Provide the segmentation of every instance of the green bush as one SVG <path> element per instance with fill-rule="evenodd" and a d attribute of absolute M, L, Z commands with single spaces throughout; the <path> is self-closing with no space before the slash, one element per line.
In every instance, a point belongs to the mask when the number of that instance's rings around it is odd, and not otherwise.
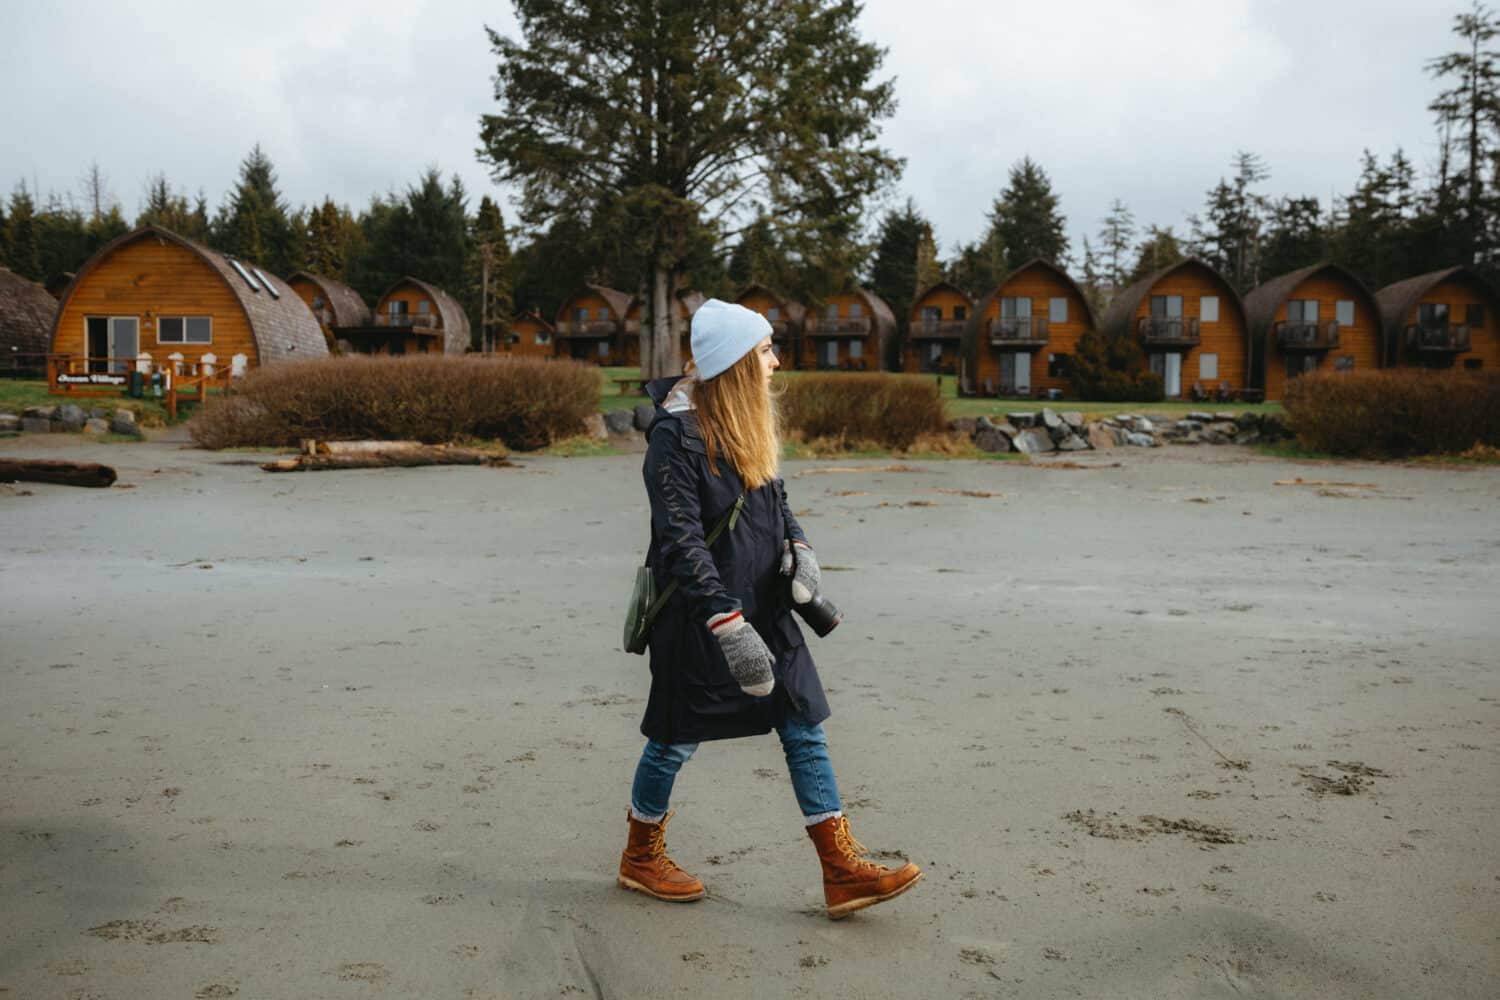
<path fill-rule="evenodd" d="M 514 449 L 531 450 L 583 430 L 585 418 L 599 410 L 601 383 L 597 367 L 569 361 L 491 357 L 376 357 L 357 356 L 266 366 L 243 379 L 232 394 L 207 406 L 188 426 L 193 439 L 200 447 L 292 446 L 305 437 L 327 440 L 415 440 L 434 444 L 467 438 L 498 439 Z"/>
<path fill-rule="evenodd" d="M 1119 402 L 1158 402 L 1164 399 L 1164 383 L 1162 377 L 1147 369 L 1145 352 L 1133 338 L 1108 336 L 1096 330 L 1089 330 L 1080 337 L 1070 361 L 1069 373 L 1077 399 L 1088 401 Z"/>
<path fill-rule="evenodd" d="M 938 431 L 947 425 L 938 383 L 930 377 L 872 373 L 829 373 L 804 375 L 786 382 L 780 407 L 786 429 L 807 439 L 834 438 L 874 443 L 891 448 L 908 448 L 919 436 Z"/>
<path fill-rule="evenodd" d="M 1462 452 L 1477 445 L 1500 446 L 1500 373 L 1394 369 L 1362 372 L 1313 372 L 1289 381 L 1283 401 L 1299 441 L 1308 448 L 1330 454 L 1382 458 Z"/>

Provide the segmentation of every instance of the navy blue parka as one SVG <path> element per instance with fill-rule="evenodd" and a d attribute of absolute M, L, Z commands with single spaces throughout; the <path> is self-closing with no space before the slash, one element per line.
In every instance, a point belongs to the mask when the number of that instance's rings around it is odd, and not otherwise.
<path fill-rule="evenodd" d="M 714 475 L 692 410 L 670 413 L 661 405 L 678 378 L 648 382 L 645 389 L 657 405 L 642 472 L 651 509 L 651 539 L 646 559 L 661 589 L 674 579 L 679 587 L 655 621 L 649 644 L 652 685 L 640 731 L 647 737 L 664 743 L 690 743 L 768 733 L 791 713 L 814 725 L 831 715 L 814 662 L 786 601 L 786 579 L 779 572 L 784 540 L 806 540 L 787 503 L 780 479 L 746 493 L 746 502 L 734 530 L 726 530 L 710 549 L 704 538 L 732 506 L 745 487 L 734 468 L 720 455 Z M 766 643 L 774 659 L 775 687 L 768 697 L 746 695 L 730 675 L 722 650 L 705 625 L 709 616 L 738 609 Z"/>

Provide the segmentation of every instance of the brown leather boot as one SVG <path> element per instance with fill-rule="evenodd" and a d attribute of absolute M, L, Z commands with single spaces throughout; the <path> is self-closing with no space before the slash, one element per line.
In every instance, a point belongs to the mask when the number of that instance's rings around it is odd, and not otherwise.
<path fill-rule="evenodd" d="M 629 828 L 627 846 L 622 855 L 618 879 L 620 885 L 663 900 L 681 902 L 699 900 L 707 894 L 700 880 L 680 869 L 666 854 L 665 827 L 674 814 L 670 812 L 658 823 L 648 823 L 638 820 L 626 810 Z"/>
<path fill-rule="evenodd" d="M 923 876 L 917 865 L 908 863 L 896 871 L 868 861 L 863 856 L 869 853 L 849 832 L 847 817 L 837 816 L 808 827 L 807 831 L 817 850 L 822 866 L 827 913 L 830 919 L 840 919 L 855 911 L 893 898 L 914 886 Z"/>

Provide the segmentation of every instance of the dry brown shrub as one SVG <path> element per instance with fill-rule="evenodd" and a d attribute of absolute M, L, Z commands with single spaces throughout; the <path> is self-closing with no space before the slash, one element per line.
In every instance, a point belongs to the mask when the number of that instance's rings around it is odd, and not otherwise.
<path fill-rule="evenodd" d="M 923 435 L 942 431 L 946 421 L 942 400 L 936 382 L 926 377 L 877 373 L 809 374 L 788 381 L 781 397 L 781 411 L 786 430 L 808 441 L 829 440 L 869 443 L 886 448 L 906 448 Z"/>
<path fill-rule="evenodd" d="M 242 380 L 231 395 L 210 404 L 188 425 L 193 441 L 201 447 L 290 446 L 307 437 L 329 440 L 415 440 L 433 444 L 464 439 L 497 439 L 516 449 L 530 450 L 582 431 L 585 418 L 599 409 L 601 383 L 597 367 L 568 361 L 490 357 L 381 357 L 351 356 L 263 367 Z"/>
<path fill-rule="evenodd" d="M 1411 369 L 1396 369 L 1350 373 L 1314 372 L 1290 381 L 1283 401 L 1300 442 L 1308 448 L 1332 454 L 1379 458 L 1458 453 L 1477 445 L 1500 446 L 1500 373 Z"/>

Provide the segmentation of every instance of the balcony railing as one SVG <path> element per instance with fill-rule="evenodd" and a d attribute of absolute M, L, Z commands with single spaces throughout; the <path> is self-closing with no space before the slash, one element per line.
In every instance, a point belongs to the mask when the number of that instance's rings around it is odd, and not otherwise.
<path fill-rule="evenodd" d="M 948 339 L 961 338 L 966 326 L 966 320 L 921 320 L 911 325 L 910 333 L 913 338 L 934 339 Z"/>
<path fill-rule="evenodd" d="M 375 318 L 375 326 L 382 327 L 421 329 L 436 329 L 441 328 L 441 320 L 437 313 L 376 313 Z"/>
<path fill-rule="evenodd" d="M 1472 327 L 1465 325 L 1433 324 L 1417 324 L 1406 327 L 1406 336 L 1408 345 L 1417 351 L 1434 352 L 1463 352 L 1471 349 Z"/>
<path fill-rule="evenodd" d="M 864 336 L 870 332 L 870 319 L 866 317 L 832 318 L 821 317 L 815 320 L 812 328 L 808 333 L 813 336 Z"/>
<path fill-rule="evenodd" d="M 1138 332 L 1143 342 L 1148 346 L 1197 346 L 1201 341 L 1199 319 L 1194 317 L 1142 317 L 1138 323 Z"/>
<path fill-rule="evenodd" d="M 992 320 L 989 326 L 989 341 L 992 346 L 1007 347 L 1027 347 L 1043 345 L 1047 342 L 1049 334 L 1048 321 L 1045 317 L 1035 316 L 1024 316 L 1020 317 L 1002 317 Z"/>
<path fill-rule="evenodd" d="M 1278 346 L 1284 351 L 1318 351 L 1336 349 L 1340 346 L 1340 325 L 1335 319 L 1320 323 L 1316 321 L 1285 321 L 1277 322 L 1274 328 Z"/>
<path fill-rule="evenodd" d="M 612 337 L 617 331 L 617 325 L 611 320 L 577 321 L 563 320 L 557 323 L 556 328 L 557 332 L 560 336 L 583 337 Z"/>

